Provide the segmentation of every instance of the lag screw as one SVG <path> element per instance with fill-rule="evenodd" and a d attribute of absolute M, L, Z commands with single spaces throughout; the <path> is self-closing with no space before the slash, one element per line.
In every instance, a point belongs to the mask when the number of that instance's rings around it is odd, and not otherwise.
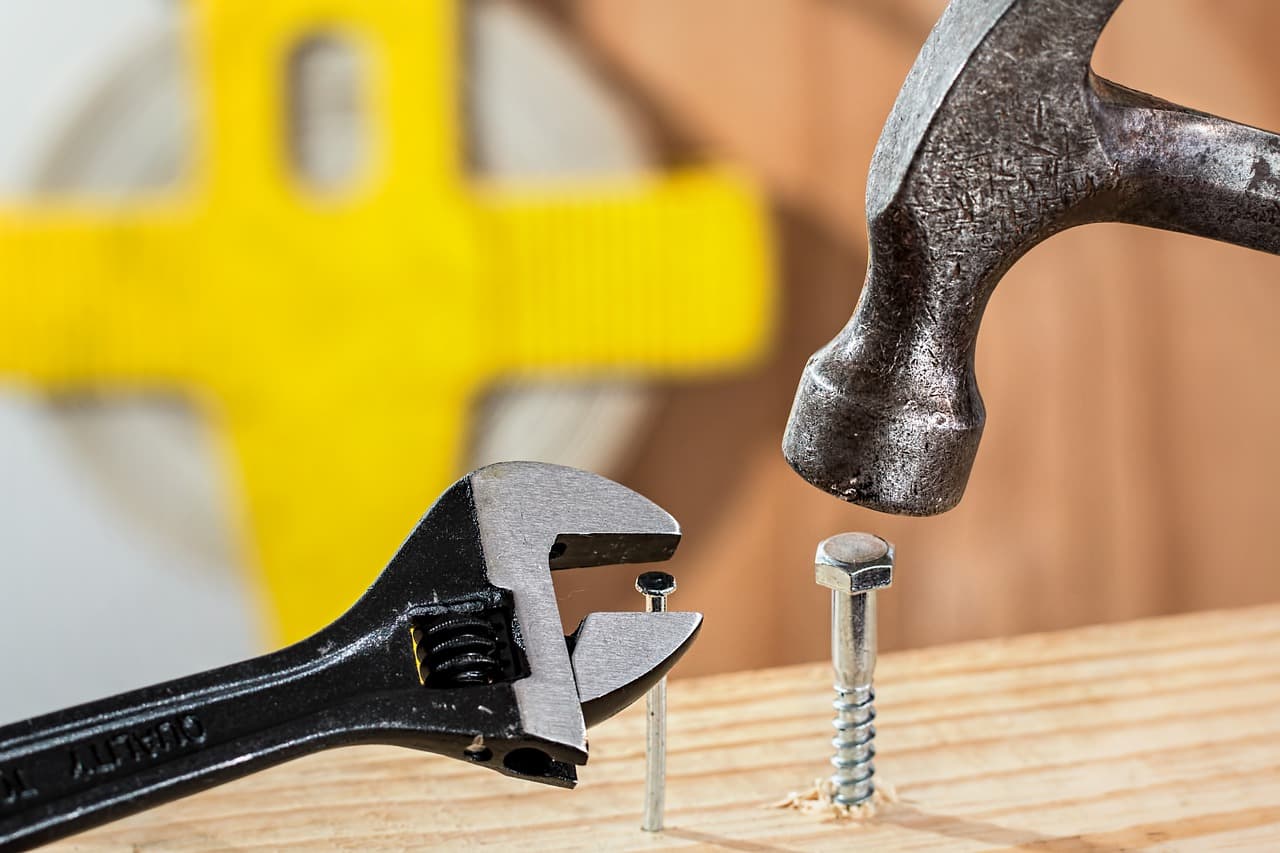
<path fill-rule="evenodd" d="M 874 794 L 875 717 L 873 679 L 877 653 L 876 616 L 876 590 L 891 586 L 894 557 L 893 547 L 883 539 L 867 533 L 845 533 L 827 539 L 819 544 L 815 558 L 815 580 L 832 590 L 832 654 L 836 715 L 833 724 L 836 732 L 832 742 L 836 752 L 831 761 L 835 771 L 830 778 L 832 800 L 840 805 L 851 806 L 866 802 Z"/>

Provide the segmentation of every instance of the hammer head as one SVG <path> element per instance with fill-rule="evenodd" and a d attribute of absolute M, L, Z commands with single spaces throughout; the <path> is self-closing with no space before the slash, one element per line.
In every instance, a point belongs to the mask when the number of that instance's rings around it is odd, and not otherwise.
<path fill-rule="evenodd" d="M 1110 158 L 1096 127 L 1097 97 L 1089 63 L 1098 36 L 1120 0 L 953 0 L 929 37 L 898 98 L 875 152 L 868 185 L 869 269 L 855 314 L 839 335 L 808 361 L 782 445 L 789 463 L 808 481 L 842 499 L 897 514 L 928 515 L 951 509 L 963 494 L 983 427 L 984 411 L 974 376 L 973 360 L 979 320 L 993 287 L 1013 263 L 1037 242 L 1072 225 L 1116 216 L 1117 189 Z"/>

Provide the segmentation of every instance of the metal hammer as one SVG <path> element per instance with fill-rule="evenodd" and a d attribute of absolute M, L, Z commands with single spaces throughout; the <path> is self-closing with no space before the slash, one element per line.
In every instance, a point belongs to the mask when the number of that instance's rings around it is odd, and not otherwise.
<path fill-rule="evenodd" d="M 1280 254 L 1280 136 L 1144 95 L 1096 76 L 1089 66 L 1096 40 L 1121 0 L 953 0 L 935 26 L 902 88 L 873 156 L 867 191 L 869 262 L 864 288 L 852 318 L 839 335 L 808 360 L 783 441 L 784 456 L 805 479 L 842 499 L 893 514 L 932 515 L 954 507 L 963 494 L 982 431 L 985 413 L 973 370 L 976 337 L 984 308 L 999 279 L 1024 253 L 1047 237 L 1078 224 L 1114 221 L 1189 233 Z"/>

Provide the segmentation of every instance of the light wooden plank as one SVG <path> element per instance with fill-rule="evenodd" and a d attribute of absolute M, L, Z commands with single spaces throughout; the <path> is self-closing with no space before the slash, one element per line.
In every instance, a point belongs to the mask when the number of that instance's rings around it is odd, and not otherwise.
<path fill-rule="evenodd" d="M 592 732 L 592 759 L 573 793 L 517 782 L 449 760 L 391 748 L 350 748 L 299 761 L 83 835 L 64 849 L 402 849 L 437 845 L 452 849 L 616 850 L 668 847 L 767 850 L 845 849 L 1058 850 L 1158 847 L 1162 849 L 1263 849 L 1280 847 L 1280 607 L 1274 605 L 889 654 L 879 666 L 879 771 L 898 796 L 867 823 L 824 821 L 816 815 L 767 807 L 828 771 L 829 670 L 821 664 L 673 681 L 670 688 L 671 718 L 667 832 L 656 838 L 639 831 L 643 761 L 643 711 L 636 706 Z"/>

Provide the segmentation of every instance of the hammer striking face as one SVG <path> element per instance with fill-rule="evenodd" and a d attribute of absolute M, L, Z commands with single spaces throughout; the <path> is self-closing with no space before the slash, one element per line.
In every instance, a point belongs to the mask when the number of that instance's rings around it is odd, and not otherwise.
<path fill-rule="evenodd" d="M 973 371 L 976 337 L 983 310 L 998 280 L 1025 252 L 1049 236 L 1081 223 L 1114 221 L 1184 232 L 1280 254 L 1280 137 L 1135 92 L 1094 75 L 1089 64 L 1098 36 L 1121 0 L 953 0 L 933 30 L 902 89 L 874 153 L 868 185 L 869 266 L 861 298 L 847 327 L 808 361 L 783 442 L 786 459 L 807 481 L 843 499 L 885 512 L 925 516 L 951 509 L 962 497 L 982 431 L 985 414 Z"/>

